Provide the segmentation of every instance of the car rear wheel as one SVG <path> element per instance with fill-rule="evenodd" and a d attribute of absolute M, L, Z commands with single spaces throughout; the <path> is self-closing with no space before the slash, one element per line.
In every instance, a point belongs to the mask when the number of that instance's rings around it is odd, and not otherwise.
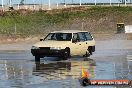
<path fill-rule="evenodd" d="M 85 55 L 82 57 L 90 57 L 90 53 L 87 51 Z"/>
<path fill-rule="evenodd" d="M 88 50 L 91 56 L 93 54 L 92 51 L 92 47 L 88 47 Z"/>

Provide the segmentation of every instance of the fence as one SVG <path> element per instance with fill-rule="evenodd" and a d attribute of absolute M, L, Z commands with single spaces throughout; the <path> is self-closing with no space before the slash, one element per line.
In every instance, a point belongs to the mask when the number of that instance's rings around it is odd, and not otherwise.
<path fill-rule="evenodd" d="M 110 20 L 106 17 L 103 18 L 98 15 L 95 14 L 95 17 L 101 18 L 98 20 L 97 18 L 96 20 L 92 19 L 85 19 L 80 21 L 80 20 L 67 21 L 66 23 L 62 21 L 65 20 L 66 20 L 66 16 L 65 19 L 63 18 L 63 14 L 64 16 L 68 15 L 68 13 L 66 14 L 65 15 L 63 13 L 59 15 L 58 14 L 55 18 L 51 18 L 47 16 L 43 17 L 44 16 L 38 16 L 37 18 L 37 12 L 36 15 L 27 16 L 28 12 L 29 13 L 31 12 L 27 10 L 27 12 L 21 12 L 23 13 L 21 14 L 25 16 L 19 16 L 17 18 L 17 13 L 16 15 L 12 15 L 11 13 L 8 14 L 10 15 L 5 18 L 4 17 L 1 19 L 0 32 L 2 34 L 34 34 L 39 33 L 37 34 L 44 33 L 51 31 L 63 29 L 63 30 L 72 29 L 80 30 L 81 29 L 87 30 L 91 32 L 111 32 L 113 33 L 116 29 L 116 27 L 117 19 L 111 22 L 111 20 Z M 13 6 L 13 8 L 17 10 L 20 9 L 26 9 L 37 10 L 41 9 L 44 10 L 57 9 L 70 7 L 79 6 L 96 6 L 94 5 L 101 6 L 117 6 L 122 5 L 120 6 L 125 6 L 125 4 L 119 3 L 113 3 L 113 1 L 110 5 L 110 3 L 88 3 L 80 1 L 82 3 L 80 4 L 75 2 L 71 4 L 72 3 L 60 3 L 56 4 L 52 3 L 51 4 L 41 3 L 34 4 L 24 3 L 23 5 L 21 4 L 14 4 L 16 3 L 9 5 L 5 5 L 5 1 L 2 7 L 1 5 L 1 9 L 4 9 L 2 10 L 7 11 L 9 7 L 9 6 Z M 126 20 L 126 23 L 132 22 L 131 21 L 129 14 L 128 16 L 125 16 L 119 21 Z M 61 22 L 61 24 L 57 24 L 55 23 L 56 21 Z M 129 3 L 127 3 L 128 6 L 132 5 Z M 111 15 L 112 19 L 115 15 Z M 117 15 L 116 17 L 118 17 Z M 126 13 L 126 10 L 125 11 Z M 85 16 L 85 13 L 84 14 Z M 39 17 L 41 18 L 38 18 Z M 56 19 L 57 18 L 59 19 Z M 48 22 L 50 23 L 47 23 Z M 109 26 L 106 26 L 107 25 Z"/>
<path fill-rule="evenodd" d="M 58 9 L 70 7 L 81 6 L 97 6 L 95 5 L 100 6 L 132 6 L 131 1 L 132 0 L 120 0 L 122 1 L 118 0 L 90 0 L 92 1 L 88 0 L 44 0 L 46 1 L 42 0 L 36 0 L 38 1 L 32 0 L 20 0 L 22 1 L 18 0 L 19 1 L 15 0 L 1 0 L 1 4 L 0 9 L 5 11 L 9 10 L 9 7 L 12 7 L 17 10 L 18 9 L 23 9 L 38 10 L 40 9 L 45 10 Z"/>

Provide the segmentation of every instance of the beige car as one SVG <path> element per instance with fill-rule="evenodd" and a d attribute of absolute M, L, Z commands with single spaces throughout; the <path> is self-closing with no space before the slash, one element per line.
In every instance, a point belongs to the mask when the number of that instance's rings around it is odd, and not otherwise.
<path fill-rule="evenodd" d="M 40 61 L 40 58 L 47 57 L 60 57 L 66 59 L 72 56 L 81 56 L 88 57 L 93 54 L 91 53 L 95 51 L 95 41 L 91 34 L 90 33 L 86 31 L 74 30 L 66 30 L 62 31 L 55 31 L 48 34 L 45 38 L 39 40 L 41 41 L 37 43 L 32 46 L 31 51 L 32 55 L 35 56 L 35 61 Z"/>

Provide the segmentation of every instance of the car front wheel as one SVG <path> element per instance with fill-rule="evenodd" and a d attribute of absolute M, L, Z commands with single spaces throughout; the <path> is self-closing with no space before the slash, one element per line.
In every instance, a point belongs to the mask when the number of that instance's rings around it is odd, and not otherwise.
<path fill-rule="evenodd" d="M 35 56 L 35 62 L 40 62 L 40 57 L 39 56 Z"/>
<path fill-rule="evenodd" d="M 66 60 L 68 59 L 66 58 L 70 58 L 70 49 L 68 48 L 66 48 L 63 55 L 63 59 Z"/>

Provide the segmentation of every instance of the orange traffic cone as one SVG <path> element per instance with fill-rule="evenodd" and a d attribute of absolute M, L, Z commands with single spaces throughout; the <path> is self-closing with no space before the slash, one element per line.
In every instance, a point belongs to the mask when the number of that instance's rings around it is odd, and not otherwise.
<path fill-rule="evenodd" d="M 88 79 L 89 75 L 88 72 L 84 71 L 84 68 L 82 66 L 81 71 L 81 79 L 80 77 L 79 81 L 82 86 L 86 86 L 91 84 L 90 79 Z"/>
<path fill-rule="evenodd" d="M 84 71 L 84 68 L 82 66 L 81 71 L 81 78 L 85 77 L 88 78 L 89 76 L 88 72 Z"/>

